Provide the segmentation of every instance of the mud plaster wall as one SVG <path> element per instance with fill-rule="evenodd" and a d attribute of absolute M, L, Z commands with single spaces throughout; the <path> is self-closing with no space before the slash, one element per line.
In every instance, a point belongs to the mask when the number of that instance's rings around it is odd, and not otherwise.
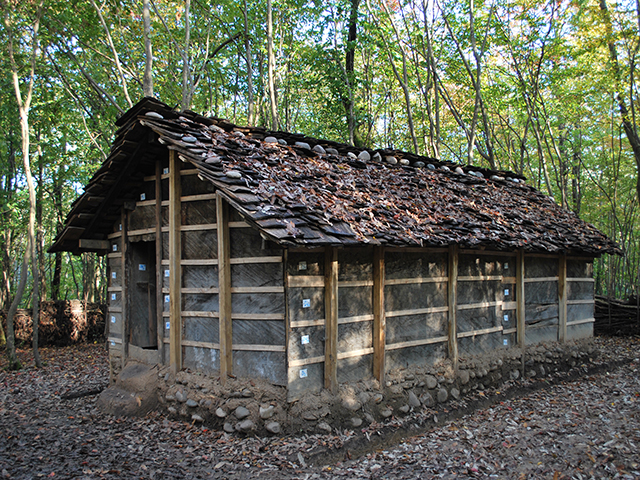
<path fill-rule="evenodd" d="M 460 253 L 458 266 L 457 301 L 457 333 L 458 351 L 461 356 L 473 356 L 514 345 L 516 333 L 511 333 L 515 323 L 515 255 L 505 254 L 484 254 L 480 252 Z"/>
<path fill-rule="evenodd" d="M 386 319 L 386 372 L 411 365 L 432 364 L 445 358 L 447 350 L 448 307 L 447 298 L 448 256 L 447 251 L 414 251 L 390 250 L 385 253 L 385 281 L 384 292 Z"/>

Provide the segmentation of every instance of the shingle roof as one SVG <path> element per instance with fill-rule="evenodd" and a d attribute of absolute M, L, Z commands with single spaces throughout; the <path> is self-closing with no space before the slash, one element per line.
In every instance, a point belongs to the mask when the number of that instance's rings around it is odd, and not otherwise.
<path fill-rule="evenodd" d="M 464 248 L 523 249 L 530 251 L 599 255 L 603 253 L 620 253 L 618 246 L 594 227 L 558 205 L 550 198 L 528 185 L 516 174 L 456 165 L 404 152 L 387 150 L 367 151 L 369 158 L 357 148 L 333 142 L 252 127 L 238 127 L 224 120 L 203 117 L 191 112 L 178 113 L 159 101 L 147 98 L 138 103 L 117 122 L 119 129 L 110 155 L 88 184 L 83 195 L 74 203 L 63 231 L 49 251 L 70 250 L 79 253 L 78 238 L 103 239 L 110 232 L 123 203 L 134 198 L 141 185 L 144 170 L 168 149 L 176 151 L 181 159 L 195 165 L 202 180 L 212 182 L 249 223 L 260 229 L 263 235 L 282 245 L 309 246 L 379 244 L 397 246 L 439 246 L 457 244 Z M 155 141 L 148 143 L 150 133 Z"/>

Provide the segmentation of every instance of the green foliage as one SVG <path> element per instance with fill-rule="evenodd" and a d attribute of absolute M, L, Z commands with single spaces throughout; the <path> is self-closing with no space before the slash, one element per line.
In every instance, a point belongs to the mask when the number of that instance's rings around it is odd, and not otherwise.
<path fill-rule="evenodd" d="M 466 163 L 470 125 L 477 119 L 474 163 L 488 165 L 487 152 L 492 147 L 496 167 L 521 172 L 534 185 L 610 235 L 626 249 L 624 258 L 605 258 L 596 263 L 597 290 L 625 296 L 638 289 L 640 219 L 635 187 L 639 173 L 621 125 L 615 94 L 621 90 L 631 109 L 639 104 L 635 76 L 639 41 L 636 6 L 620 2 L 609 6 L 613 28 L 608 33 L 598 3 L 592 0 L 563 3 L 526 0 L 469 1 L 395 0 L 361 0 L 357 17 L 357 39 L 347 42 L 351 0 L 273 0 L 278 112 L 283 128 L 344 142 L 349 141 L 348 106 L 352 100 L 356 143 L 374 148 L 414 149 L 408 120 L 411 112 L 419 151 L 448 160 Z M 114 48 L 91 2 L 46 0 L 42 20 L 31 121 L 31 162 L 42 196 L 44 243 L 48 247 L 80 189 L 109 153 L 115 119 L 129 107 L 124 86 L 133 102 L 141 97 L 145 57 L 141 1 L 126 0 L 97 1 Z M 160 0 L 152 2 L 150 39 L 153 47 L 155 96 L 170 104 L 179 105 L 182 97 L 182 73 L 185 55 L 191 69 L 192 110 L 247 123 L 249 97 L 253 97 L 257 125 L 270 125 L 266 75 L 266 13 L 263 1 L 246 0 L 247 32 L 252 56 L 245 51 L 244 2 L 190 2 L 190 47 L 185 51 L 185 3 Z M 20 157 L 18 116 L 8 65 L 0 64 L 0 244 L 9 253 L 3 266 L 14 277 L 24 245 L 27 202 Z M 81 298 L 86 259 L 62 257 L 61 298 Z M 3 14 L 14 21 L 17 44 L 16 59 L 21 66 L 28 66 L 26 46 L 30 8 L 12 8 L 16 2 L 3 1 Z M 617 44 L 622 71 L 616 76 L 612 72 L 607 41 Z M 390 60 L 401 73 L 405 61 L 408 104 Z M 45 273 L 49 284 L 53 280 L 54 257 L 45 256 Z M 346 73 L 345 61 L 349 47 L 355 54 L 355 71 Z M 3 21 L 0 32 L 4 45 L 8 31 Z M 113 49 L 117 52 L 125 83 L 116 65 Z M 251 92 L 248 80 L 248 65 L 252 65 Z M 41 179 L 36 165 L 42 164 Z"/>

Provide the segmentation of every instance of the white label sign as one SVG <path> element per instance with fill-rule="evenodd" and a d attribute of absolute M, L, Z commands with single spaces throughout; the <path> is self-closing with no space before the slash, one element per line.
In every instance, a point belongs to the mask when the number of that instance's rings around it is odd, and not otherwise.
<path fill-rule="evenodd" d="M 116 279 L 117 278 L 117 274 L 114 270 L 114 272 L 112 272 L 112 279 Z"/>
<path fill-rule="evenodd" d="M 112 293 L 111 296 L 111 300 L 116 300 L 117 296 L 116 293 Z"/>
<path fill-rule="evenodd" d="M 164 277 L 170 277 L 170 270 L 164 270 Z"/>
<path fill-rule="evenodd" d="M 144 264 L 139 264 L 139 271 L 146 271 L 146 265 Z"/>
<path fill-rule="evenodd" d="M 116 318 L 115 316 L 111 316 L 111 323 L 115 323 L 114 324 L 116 323 Z"/>
<path fill-rule="evenodd" d="M 305 335 L 301 336 L 301 344 L 303 344 L 304 345 L 309 343 L 310 341 L 309 335 Z"/>
<path fill-rule="evenodd" d="M 166 331 L 167 330 L 171 329 L 170 328 L 170 323 L 168 320 L 165 324 Z"/>
<path fill-rule="evenodd" d="M 299 373 L 300 378 L 306 378 L 307 376 L 307 369 L 301 369 Z"/>
<path fill-rule="evenodd" d="M 509 316 L 508 314 L 504 314 L 504 320 L 505 322 L 509 322 Z"/>
<path fill-rule="evenodd" d="M 165 295 L 164 297 L 164 301 L 165 303 L 169 303 L 170 301 L 170 297 L 169 295 Z"/>
<path fill-rule="evenodd" d="M 140 200 L 143 201 L 146 199 L 146 195 L 147 194 L 143 193 L 140 196 Z"/>
<path fill-rule="evenodd" d="M 511 295 L 510 294 L 510 290 L 509 289 L 505 289 L 504 291 L 504 295 L 507 296 Z"/>
<path fill-rule="evenodd" d="M 305 261 L 301 261 L 298 266 L 298 270 L 307 270 L 307 262 Z"/>
<path fill-rule="evenodd" d="M 311 304 L 310 299 L 303 299 L 302 303 L 302 307 L 305 308 L 310 308 Z"/>

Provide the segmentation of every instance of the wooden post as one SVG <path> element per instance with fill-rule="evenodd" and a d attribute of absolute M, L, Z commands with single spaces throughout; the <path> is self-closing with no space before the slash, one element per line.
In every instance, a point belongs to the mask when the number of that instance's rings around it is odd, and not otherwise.
<path fill-rule="evenodd" d="M 163 302 L 162 283 L 163 277 L 162 256 L 163 252 L 162 243 L 162 207 L 161 203 L 162 199 L 162 194 L 161 181 L 162 169 L 161 160 L 156 160 L 155 183 L 155 193 L 156 203 L 155 207 L 156 237 L 155 245 L 156 269 L 156 311 L 157 333 L 158 359 L 158 363 L 162 364 L 165 362 L 163 334 L 164 329 L 163 320 Z"/>
<path fill-rule="evenodd" d="M 457 370 L 458 364 L 457 326 L 457 288 L 458 266 L 458 245 L 449 245 L 448 280 L 448 353 L 455 369 Z"/>
<path fill-rule="evenodd" d="M 127 227 L 127 212 L 125 208 L 121 209 L 121 235 L 120 239 L 121 243 L 120 247 L 121 255 L 121 281 L 122 289 L 121 293 L 122 311 L 122 340 L 123 368 L 128 356 L 130 321 L 128 290 L 128 250 Z"/>
<path fill-rule="evenodd" d="M 374 376 L 378 381 L 381 388 L 384 386 L 385 366 L 386 325 L 384 301 L 385 268 L 384 255 L 384 247 L 375 246 L 373 256 L 373 312 L 374 316 L 373 333 L 373 346 L 374 350 L 373 367 Z"/>
<path fill-rule="evenodd" d="M 559 295 L 559 315 L 558 338 L 559 342 L 564 343 L 567 337 L 567 284 L 566 280 L 567 276 L 567 258 L 564 254 L 559 257 L 558 291 Z"/>
<path fill-rule="evenodd" d="M 175 151 L 170 150 L 169 197 L 169 251 L 170 305 L 170 360 L 171 370 L 174 375 L 182 369 L 182 347 L 181 343 L 182 331 L 181 304 L 181 290 L 182 286 L 181 269 L 181 184 L 180 163 Z"/>
<path fill-rule="evenodd" d="M 219 300 L 219 333 L 220 355 L 220 374 L 221 380 L 224 384 L 227 378 L 232 372 L 233 367 L 232 348 L 232 332 L 231 277 L 230 250 L 229 215 L 229 208 L 227 203 L 218 191 L 216 197 L 217 232 L 218 250 Z"/>
<path fill-rule="evenodd" d="M 325 388 L 336 394 L 338 389 L 337 372 L 338 313 L 338 252 L 336 247 L 326 247 L 325 252 L 325 360 L 324 376 L 325 380 Z"/>
<path fill-rule="evenodd" d="M 525 345 L 525 284 L 524 280 L 525 276 L 525 265 L 524 260 L 525 258 L 524 251 L 520 250 L 517 252 L 516 263 L 516 306 L 517 328 L 517 343 L 519 347 L 524 349 Z"/>

